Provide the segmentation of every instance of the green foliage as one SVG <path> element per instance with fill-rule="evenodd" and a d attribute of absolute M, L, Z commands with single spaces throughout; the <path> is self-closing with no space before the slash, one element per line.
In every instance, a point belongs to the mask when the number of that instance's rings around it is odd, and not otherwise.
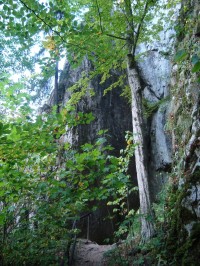
<path fill-rule="evenodd" d="M 19 84 L 12 84 L 8 87 L 9 79 L 3 79 L 2 88 L 6 88 L 3 98 L 8 116 L 2 114 L 0 125 L 0 202 L 0 231 L 1 243 L 0 241 L 2 263 L 9 265 L 33 264 L 38 265 L 58 265 L 63 260 L 69 258 L 64 258 L 73 238 L 79 231 L 73 229 L 73 222 L 79 219 L 81 212 L 89 210 L 90 203 L 93 202 L 94 210 L 98 201 L 112 199 L 116 201 L 120 195 L 120 203 L 123 208 L 122 202 L 126 197 L 123 192 L 128 192 L 129 178 L 126 174 L 130 158 L 134 150 L 131 134 L 127 132 L 127 147 L 120 158 L 108 155 L 111 148 L 106 142 L 104 129 L 99 132 L 99 137 L 94 144 L 87 143 L 76 149 L 72 148 L 70 144 L 59 142 L 60 136 L 67 133 L 65 128 L 67 123 L 68 128 L 75 127 L 80 124 L 90 123 L 93 118 L 91 114 L 76 113 L 74 106 L 69 105 L 58 114 L 55 109 L 47 115 L 33 116 L 30 108 L 23 109 L 27 106 L 26 94 L 21 95 Z M 15 102 L 18 107 L 18 113 L 8 109 L 9 106 L 14 107 Z M 18 96 L 21 100 L 22 95 L 26 100 L 18 102 Z"/>
<path fill-rule="evenodd" d="M 166 102 L 169 101 L 169 97 L 164 97 L 166 98 L 161 98 L 163 99 L 156 101 L 158 102 L 148 102 L 144 97 L 142 100 L 144 110 L 144 114 L 146 118 L 148 118 L 152 116 L 160 107 L 161 106 Z"/>
<path fill-rule="evenodd" d="M 106 177 L 103 182 L 109 189 L 112 188 L 114 193 L 112 195 L 113 197 L 108 201 L 107 205 L 114 207 L 113 212 L 118 214 L 124 217 L 123 222 L 119 226 L 118 230 L 115 233 L 116 238 L 119 239 L 119 238 L 129 234 L 133 235 L 134 228 L 133 230 L 133 225 L 135 221 L 134 219 L 136 215 L 134 210 L 130 209 L 129 202 L 129 198 L 133 192 L 136 192 L 138 188 L 133 186 L 131 182 L 131 178 L 128 174 L 129 164 L 130 166 L 130 161 L 133 156 L 135 148 L 137 144 L 133 143 L 133 136 L 131 132 L 127 131 L 125 137 L 127 143 L 127 147 L 123 150 L 120 151 L 121 155 L 118 159 L 118 167 L 115 180 L 111 179 L 110 180 L 110 176 Z"/>
<path fill-rule="evenodd" d="M 194 24 L 198 26 L 198 15 L 194 12 L 193 7 L 194 6 L 191 6 L 187 3 L 183 3 L 183 7 L 182 7 L 177 26 L 177 31 L 178 29 L 177 35 L 179 34 L 180 41 L 178 44 L 177 51 L 175 55 L 174 60 L 179 65 L 180 69 L 187 69 L 191 74 L 191 76 L 195 82 L 200 80 L 199 74 L 200 68 L 200 55 L 199 44 L 197 38 L 194 37 Z"/>
<path fill-rule="evenodd" d="M 130 105 L 131 105 L 132 99 L 130 87 L 128 85 L 123 87 L 123 92 L 122 90 L 121 96 L 125 98 Z"/>
<path fill-rule="evenodd" d="M 0 30 L 1 37 L 0 50 L 2 55 L 0 85 L 2 104 L 0 127 L 0 203 L 0 232 L 1 240 L 0 247 L 2 260 L 5 265 L 59 265 L 68 251 L 73 235 L 77 233 L 72 227 L 73 221 L 78 220 L 82 211 L 87 211 L 90 202 L 97 204 L 99 200 L 107 200 L 109 205 L 115 206 L 113 210 L 127 218 L 119 229 L 117 237 L 126 234 L 133 226 L 133 218 L 136 214 L 129 208 L 128 197 L 133 190 L 127 170 L 135 147 L 131 134 L 127 134 L 127 148 L 122 151 L 119 158 L 108 155 L 111 149 L 102 135 L 94 144 L 88 143 L 83 145 L 77 149 L 72 148 L 69 143 L 62 144 L 60 137 L 66 133 L 66 124 L 70 129 L 81 124 L 88 124 L 94 119 L 91 113 L 84 114 L 76 111 L 76 105 L 88 90 L 90 81 L 94 76 L 101 77 L 101 83 L 105 83 L 112 73 L 119 70 L 123 73 L 126 66 L 126 55 L 131 51 L 135 57 L 136 46 L 140 43 L 155 39 L 162 28 L 162 24 L 149 26 L 149 23 L 159 10 L 159 1 L 145 0 L 135 1 L 111 1 L 99 0 L 91 2 L 84 0 L 55 0 L 42 2 L 37 0 L 6 0 L 0 2 L 1 11 Z M 56 64 L 63 55 L 67 57 L 72 67 L 78 67 L 86 55 L 92 66 L 90 73 L 84 73 L 80 79 L 71 89 L 72 95 L 68 104 L 60 113 L 56 113 L 56 108 L 49 114 L 36 116 L 30 107 L 32 99 L 27 93 L 34 91 L 41 95 L 49 94 L 49 78 L 53 76 Z M 30 78 L 23 79 L 23 83 L 15 82 L 9 77 L 14 73 L 23 76 L 22 72 L 28 70 Z M 121 75 L 106 91 L 123 85 L 125 75 Z M 35 65 L 40 67 L 41 73 L 35 73 Z M 199 67 L 194 65 L 194 73 Z"/>
<path fill-rule="evenodd" d="M 115 265 L 123 266 L 127 266 L 129 265 L 129 261 L 128 263 L 127 258 L 124 258 L 122 251 L 117 247 L 116 248 L 111 250 L 111 251 L 106 252 L 105 255 L 104 255 L 110 266 L 117 266 Z"/>
<path fill-rule="evenodd" d="M 181 50 L 177 52 L 174 59 L 176 63 L 177 62 L 180 62 L 187 58 L 188 54 L 185 50 Z"/>
<path fill-rule="evenodd" d="M 155 39 L 162 27 L 161 21 L 157 24 L 149 25 L 152 19 L 161 8 L 161 3 L 149 0 L 133 2 L 129 1 L 108 1 L 98 0 L 93 3 L 84 0 L 70 1 L 64 0 L 62 1 L 58 0 L 42 2 L 35 0 L 17 0 L 11 1 L 1 1 L 1 10 L 3 11 L 1 15 L 0 27 L 3 43 L 11 42 L 10 58 L 16 58 L 15 62 L 18 61 L 23 63 L 23 67 L 27 66 L 33 71 L 35 62 L 42 70 L 42 74 L 38 76 L 34 74 L 30 81 L 30 86 L 40 94 L 41 83 L 44 83 L 46 76 L 51 77 L 57 60 L 66 55 L 72 67 L 77 67 L 86 55 L 95 68 L 89 74 L 90 79 L 95 75 L 102 74 L 102 83 L 110 76 L 110 70 L 120 70 L 126 68 L 126 56 L 129 51 L 129 46 L 133 46 L 134 54 L 136 47 L 139 43 Z M 124 81 L 122 75 L 108 90 L 116 87 Z M 40 51 L 34 54 L 33 48 Z M 16 44 L 12 43 L 13 38 Z M 6 50 L 8 46 L 6 43 Z"/>
<path fill-rule="evenodd" d="M 196 73 L 200 71 L 200 59 L 198 55 L 197 54 L 193 54 L 195 55 L 192 55 L 191 62 L 193 66 L 191 70 L 192 73 Z M 184 50 L 181 50 L 177 52 L 174 59 L 176 63 L 177 62 L 180 63 L 184 61 L 184 60 L 188 58 L 189 54 L 190 53 Z"/>
<path fill-rule="evenodd" d="M 193 73 L 199 73 L 200 71 L 200 54 L 196 55 L 198 54 L 194 54 L 191 59 L 191 60 L 193 67 L 191 71 Z M 200 83 L 200 76 L 197 81 Z"/>

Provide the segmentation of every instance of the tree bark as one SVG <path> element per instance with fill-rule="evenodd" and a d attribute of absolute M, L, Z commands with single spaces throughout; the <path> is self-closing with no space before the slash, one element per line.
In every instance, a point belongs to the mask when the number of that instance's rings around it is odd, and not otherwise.
<path fill-rule="evenodd" d="M 58 59 L 56 62 L 55 70 L 55 74 L 54 89 L 54 100 L 56 107 L 56 112 L 59 113 L 59 95 L 58 88 L 59 90 L 58 79 Z"/>
<path fill-rule="evenodd" d="M 135 156 L 137 175 L 138 184 L 140 201 L 141 227 L 141 233 L 143 240 L 151 238 L 154 234 L 153 220 L 153 214 L 151 206 L 151 202 L 150 195 L 148 179 L 148 173 L 147 150 L 147 145 L 145 139 L 145 128 L 142 110 L 141 84 L 139 74 L 136 67 L 133 64 L 133 62 L 130 63 L 130 59 L 127 67 L 129 86 L 130 84 L 132 99 L 132 116 L 134 140 L 137 145 L 135 151 Z"/>

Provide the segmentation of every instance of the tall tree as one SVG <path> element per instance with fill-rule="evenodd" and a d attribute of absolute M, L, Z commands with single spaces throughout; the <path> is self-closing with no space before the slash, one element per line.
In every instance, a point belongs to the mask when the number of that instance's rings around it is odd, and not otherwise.
<path fill-rule="evenodd" d="M 93 1 L 94 7 L 89 10 L 84 17 L 88 19 L 86 25 L 91 25 L 89 29 L 91 33 L 87 41 L 91 44 L 95 42 L 93 36 L 99 36 L 97 49 L 95 51 L 100 62 L 96 65 L 100 71 L 108 73 L 110 69 L 117 67 L 125 61 L 127 57 L 127 68 L 128 80 L 131 91 L 132 101 L 132 118 L 134 138 L 135 142 L 138 144 L 135 151 L 135 155 L 140 201 L 140 208 L 142 228 L 141 233 L 143 238 L 147 239 L 154 235 L 153 220 L 153 215 L 151 206 L 152 204 L 150 196 L 149 183 L 149 179 L 147 155 L 147 144 L 145 140 L 145 125 L 142 110 L 142 89 L 140 77 L 138 71 L 136 48 L 141 42 L 149 40 L 156 32 L 151 29 L 151 21 L 153 18 L 153 14 L 156 10 L 156 1 L 148 0 L 143 0 L 133 1 L 129 0 L 119 1 L 109 1 L 106 3 L 100 0 Z"/>
<path fill-rule="evenodd" d="M 153 1 L 148 1 L 150 0 L 143 1 L 143 8 L 141 8 L 139 19 L 136 24 L 134 20 L 132 5 L 130 0 L 126 0 L 125 3 L 127 16 L 130 22 L 128 26 L 129 27 L 129 31 L 127 44 L 128 48 L 128 58 L 127 69 L 129 85 L 131 90 L 132 100 L 132 116 L 133 132 L 135 135 L 135 140 L 137 144 L 135 152 L 135 159 L 137 172 L 137 176 L 139 191 L 140 203 L 141 223 L 141 233 L 143 238 L 147 239 L 153 236 L 154 232 L 153 223 L 152 218 L 153 220 L 152 204 L 150 196 L 149 181 L 148 165 L 147 152 L 147 144 L 145 138 L 145 128 L 144 117 L 142 111 L 142 88 L 140 78 L 137 67 L 136 52 L 136 48 L 139 40 L 143 32 L 143 29 L 145 25 L 145 18 L 149 12 L 149 9 L 152 7 Z"/>
<path fill-rule="evenodd" d="M 8 35 L 18 37 L 19 42 L 24 43 L 27 38 L 29 43 L 33 43 L 35 36 L 42 32 L 47 32 L 51 31 L 53 38 L 53 47 L 51 51 L 52 56 L 56 56 L 57 50 L 61 51 L 65 50 L 68 58 L 73 63 L 79 63 L 86 56 L 91 60 L 94 66 L 94 70 L 90 72 L 90 77 L 101 73 L 103 83 L 110 74 L 110 69 L 127 68 L 128 80 L 131 91 L 132 99 L 133 132 L 135 137 L 135 142 L 138 144 L 135 153 L 137 172 L 140 200 L 140 206 L 142 226 L 142 235 L 144 239 L 151 237 L 154 233 L 152 219 L 151 201 L 148 181 L 149 181 L 146 153 L 145 130 L 145 125 L 142 112 L 142 98 L 141 94 L 142 88 L 137 66 L 137 57 L 136 48 L 141 42 L 148 41 L 159 31 L 159 27 L 152 26 L 153 17 L 155 16 L 156 10 L 160 1 L 152 0 L 139 0 L 135 1 L 129 0 L 94 0 L 89 2 L 86 0 L 59 0 L 49 1 L 45 3 L 35 0 L 16 0 L 10 1 L 8 0 L 1 3 L 3 11 L 1 27 L 5 29 Z M 62 12 L 62 18 L 57 20 L 55 16 L 56 12 Z M 122 78 L 119 82 L 123 82 Z"/>

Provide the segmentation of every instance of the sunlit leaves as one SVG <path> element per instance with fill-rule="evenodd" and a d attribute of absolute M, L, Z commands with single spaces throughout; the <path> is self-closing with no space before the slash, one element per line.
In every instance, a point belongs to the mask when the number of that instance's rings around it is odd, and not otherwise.
<path fill-rule="evenodd" d="M 89 2 L 84 0 L 70 1 L 61 1 L 57 0 L 44 2 L 33 0 L 29 1 L 25 0 L 17 0 L 11 1 L 7 0 L 2 3 L 2 9 L 6 11 L 2 16 L 2 25 L 4 34 L 16 38 L 18 45 L 23 52 L 28 51 L 33 44 L 37 42 L 42 48 L 42 38 L 44 47 L 50 52 L 48 62 L 42 57 L 41 61 L 45 66 L 42 70 L 42 77 L 49 77 L 53 74 L 47 65 L 50 65 L 54 70 L 55 66 L 55 62 L 63 52 L 66 54 L 71 65 L 77 67 L 86 55 L 93 63 L 95 71 L 92 75 L 104 74 L 103 81 L 106 74 L 118 64 L 119 69 L 122 65 L 127 53 L 127 39 L 131 34 L 136 34 L 132 41 L 133 46 L 142 41 L 152 34 L 146 33 L 150 28 L 147 24 L 155 14 L 154 9 L 155 2 L 149 1 L 149 9 L 144 20 L 143 20 L 145 1 L 141 1 L 133 2 L 131 7 L 134 12 L 131 16 L 127 10 L 127 5 L 126 1 L 106 1 L 100 0 Z M 156 28 L 156 30 L 150 30 L 153 32 L 161 30 Z M 42 85 L 39 81 L 38 86 Z M 140 32 L 136 31 L 140 28 Z M 44 37 L 47 33 L 48 37 Z"/>
<path fill-rule="evenodd" d="M 73 149 L 69 143 L 63 145 L 60 141 L 60 136 L 66 133 L 66 124 L 69 127 L 74 127 L 80 124 L 88 124 L 94 119 L 91 113 L 85 114 L 79 112 L 75 112 L 74 106 L 68 106 L 58 114 L 54 108 L 50 114 L 37 116 L 31 119 L 32 114 L 27 112 L 26 115 L 18 113 L 18 117 L 2 117 L 0 124 L 0 199 L 1 203 L 0 226 L 0 234 L 3 240 L 1 247 L 6 263 L 12 263 L 13 259 L 19 264 L 28 263 L 39 263 L 45 265 L 53 262 L 57 263 L 57 253 L 64 251 L 70 242 L 72 236 L 70 222 L 78 219 L 81 212 L 88 209 L 88 203 L 95 200 L 104 200 L 109 196 L 115 195 L 115 191 L 118 187 L 115 182 L 113 183 L 102 181 L 106 179 L 110 180 L 109 175 L 116 179 L 118 168 L 118 161 L 115 157 L 106 155 L 112 149 L 106 142 L 105 138 L 100 136 L 98 140 L 93 144 L 89 143 L 83 145 L 77 149 Z M 10 93 L 4 95 L 9 98 L 16 91 L 11 89 Z M 24 97 L 27 96 L 17 92 L 16 97 Z M 103 129 L 99 134 L 104 134 L 107 132 Z M 16 254 L 21 254 L 17 259 Z M 49 252 L 53 255 L 48 256 Z"/>
<path fill-rule="evenodd" d="M 43 41 L 44 48 L 51 50 L 55 50 L 55 46 L 56 48 L 55 43 L 55 42 L 52 36 L 47 36 L 45 41 Z"/>
<path fill-rule="evenodd" d="M 4 103 L 9 115 L 3 117 L 0 127 L 0 162 L 1 166 L 0 177 L 1 186 L 6 189 L 0 195 L 2 203 L 0 207 L 3 214 L 0 219 L 1 227 L 0 233 L 5 240 L 2 246 L 6 258 L 11 266 L 18 253 L 18 265 L 42 265 L 59 264 L 55 254 L 64 253 L 71 240 L 70 221 L 79 217 L 82 211 L 86 211 L 89 207 L 88 203 L 113 197 L 113 204 L 120 204 L 122 208 L 129 189 L 129 177 L 127 173 L 128 165 L 134 149 L 131 136 L 128 136 L 127 147 L 119 158 L 107 154 L 113 149 L 106 143 L 106 139 L 102 135 L 95 143 L 87 143 L 76 149 L 71 146 L 70 142 L 63 144 L 61 138 L 67 138 L 69 128 L 74 129 L 81 124 L 89 124 L 94 118 L 90 112 L 84 114 L 77 111 L 76 105 L 86 93 L 94 93 L 89 88 L 90 80 L 96 76 L 102 77 L 101 83 L 105 83 L 116 71 L 124 69 L 126 55 L 128 51 L 127 42 L 134 46 L 147 39 L 147 24 L 152 18 L 154 2 L 149 1 L 150 10 L 145 14 L 145 1 L 137 1 L 132 3 L 133 14 L 127 11 L 127 1 L 110 1 L 100 0 L 94 1 L 80 0 L 74 1 L 62 0 L 54 0 L 45 2 L 34 0 L 8 0 L 1 2 L 2 14 L 0 25 L 4 42 L 11 39 L 17 42 L 10 44 L 10 53 L 15 58 L 28 57 L 31 53 L 31 47 L 37 42 L 41 48 L 34 60 L 28 60 L 27 67 L 33 68 L 36 61 L 41 68 L 42 74 L 33 75 L 34 81 L 23 86 L 12 81 L 7 77 L 3 77 L 0 84 L 2 91 L 1 97 L 9 99 Z M 59 114 L 54 108 L 52 112 L 35 117 L 30 111 L 29 103 L 30 99 L 26 93 L 28 87 L 40 87 L 46 93 L 46 81 L 54 74 L 55 64 L 64 50 L 71 65 L 77 67 L 87 55 L 91 63 L 91 72 L 84 73 L 78 82 L 71 87 L 71 97 L 66 105 Z M 124 85 L 124 75 L 111 85 L 110 89 Z M 49 51 L 48 55 L 41 55 L 45 49 Z M 160 31 L 160 27 L 154 27 L 153 32 Z M 5 67 L 7 57 L 4 55 Z M 105 130 L 100 133 L 105 134 Z"/>

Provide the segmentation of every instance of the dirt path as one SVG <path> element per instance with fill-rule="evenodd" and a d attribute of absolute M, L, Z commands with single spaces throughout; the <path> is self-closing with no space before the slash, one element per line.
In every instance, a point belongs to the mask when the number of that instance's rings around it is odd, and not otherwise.
<path fill-rule="evenodd" d="M 83 239 L 78 239 L 77 242 L 74 254 L 74 259 L 72 265 L 73 266 L 80 266 L 84 265 L 91 266 L 105 266 L 107 265 L 106 261 L 104 257 L 104 253 L 114 248 L 115 245 L 99 245 L 96 243 L 89 240 Z"/>

